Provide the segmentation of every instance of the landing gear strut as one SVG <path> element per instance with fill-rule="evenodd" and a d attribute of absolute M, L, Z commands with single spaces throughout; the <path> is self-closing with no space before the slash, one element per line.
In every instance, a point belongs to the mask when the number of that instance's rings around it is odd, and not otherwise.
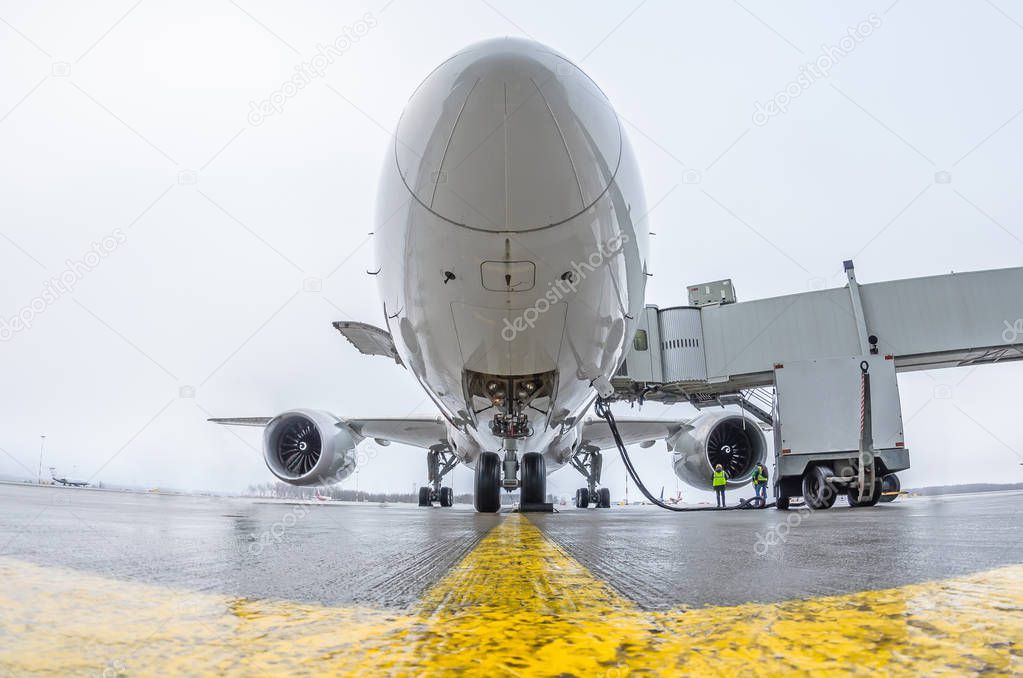
<path fill-rule="evenodd" d="M 585 477 L 588 487 L 577 489 L 575 502 L 577 508 L 586 508 L 592 503 L 598 508 L 610 508 L 610 491 L 606 488 L 596 488 L 600 483 L 602 464 L 602 454 L 598 448 L 587 446 L 578 449 L 570 460 L 571 465 Z"/>
<path fill-rule="evenodd" d="M 458 459 L 447 445 L 438 445 L 432 446 L 427 454 L 429 486 L 419 488 L 419 506 L 432 506 L 433 502 L 439 502 L 442 507 L 449 507 L 453 505 L 453 491 L 451 487 L 442 487 L 442 480 L 458 463 Z"/>

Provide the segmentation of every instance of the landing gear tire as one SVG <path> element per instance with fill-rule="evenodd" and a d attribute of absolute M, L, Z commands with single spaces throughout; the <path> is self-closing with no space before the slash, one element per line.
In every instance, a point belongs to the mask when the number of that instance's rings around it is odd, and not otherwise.
<path fill-rule="evenodd" d="M 475 480 L 474 504 L 476 511 L 486 513 L 495 513 L 500 510 L 501 470 L 501 462 L 498 454 L 493 452 L 483 452 L 476 461 Z"/>
<path fill-rule="evenodd" d="M 889 503 L 895 500 L 901 490 L 901 484 L 897 475 L 893 473 L 889 473 L 882 477 L 882 493 L 879 501 L 885 503 Z"/>
<path fill-rule="evenodd" d="M 431 489 L 432 488 L 424 486 L 419 488 L 418 503 L 420 507 L 425 507 L 432 506 Z"/>
<path fill-rule="evenodd" d="M 440 493 L 439 499 L 441 507 L 451 507 L 453 504 L 453 491 L 451 487 L 442 487 Z"/>
<path fill-rule="evenodd" d="M 610 493 L 608 488 L 600 488 L 597 493 L 598 496 L 596 504 L 597 508 L 610 508 L 611 505 L 610 500 Z"/>
<path fill-rule="evenodd" d="M 522 456 L 521 471 L 521 484 L 520 503 L 525 504 L 537 504 L 544 503 L 546 496 L 546 473 L 544 457 L 538 453 L 527 453 Z"/>
<path fill-rule="evenodd" d="M 854 486 L 849 489 L 847 496 L 850 507 L 871 507 L 876 505 L 880 499 L 883 485 L 881 479 L 875 480 L 871 497 L 863 501 L 859 501 L 859 489 Z"/>
<path fill-rule="evenodd" d="M 589 493 L 588 488 L 581 488 L 576 491 L 575 500 L 576 508 L 584 509 L 587 508 L 590 502 Z"/>
<path fill-rule="evenodd" d="M 837 499 L 837 494 L 828 481 L 830 474 L 824 466 L 815 466 L 805 473 L 802 482 L 802 488 L 804 499 L 808 507 L 813 510 L 821 510 L 831 508 Z"/>
<path fill-rule="evenodd" d="M 790 508 L 790 497 L 780 497 L 776 499 L 776 509 L 786 511 Z"/>

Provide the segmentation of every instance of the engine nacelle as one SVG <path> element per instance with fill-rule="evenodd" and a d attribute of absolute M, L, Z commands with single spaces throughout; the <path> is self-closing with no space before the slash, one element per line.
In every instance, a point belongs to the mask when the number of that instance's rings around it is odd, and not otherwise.
<path fill-rule="evenodd" d="M 340 419 L 326 412 L 307 410 L 291 410 L 272 419 L 264 430 L 264 458 L 269 469 L 280 480 L 293 485 L 333 484 L 345 479 L 355 470 L 357 437 Z"/>
<path fill-rule="evenodd" d="M 767 451 L 766 438 L 757 424 L 743 415 L 725 410 L 704 411 L 689 423 L 692 428 L 678 435 L 670 441 L 674 451 L 673 462 L 676 475 L 686 483 L 699 489 L 712 489 L 714 467 L 720 463 L 728 475 L 728 487 L 742 486 L 750 482 L 757 464 L 765 462 Z"/>

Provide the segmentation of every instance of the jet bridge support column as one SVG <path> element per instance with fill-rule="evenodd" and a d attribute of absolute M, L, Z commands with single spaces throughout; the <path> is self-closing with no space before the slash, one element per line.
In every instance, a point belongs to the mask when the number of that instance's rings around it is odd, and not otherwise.
<path fill-rule="evenodd" d="M 847 260 L 842 263 L 848 279 L 848 287 L 850 295 L 853 314 L 855 320 L 861 354 L 866 356 L 870 350 L 866 325 L 859 285 L 856 279 L 854 267 L 852 260 Z"/>
<path fill-rule="evenodd" d="M 860 505 L 873 500 L 875 494 L 880 495 L 880 488 L 875 488 L 875 478 L 876 468 L 872 426 L 872 411 L 871 386 L 868 361 L 864 360 L 860 362 L 861 378 L 860 442 L 859 451 L 857 501 Z M 852 489 L 850 489 L 850 500 L 852 497 Z"/>

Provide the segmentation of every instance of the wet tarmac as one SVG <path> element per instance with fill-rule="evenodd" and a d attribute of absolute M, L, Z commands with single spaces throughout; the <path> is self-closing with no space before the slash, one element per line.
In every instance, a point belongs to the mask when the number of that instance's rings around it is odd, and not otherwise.
<path fill-rule="evenodd" d="M 477 515 L 468 507 L 422 509 L 405 505 L 291 504 L 0 484 L 0 610 L 0 674 L 148 675 L 152 673 L 434 675 L 457 672 L 479 675 L 592 675 L 816 672 L 855 670 L 885 674 L 1022 672 L 1023 658 L 1023 493 L 908 499 L 870 509 L 837 508 L 821 512 L 740 511 L 678 515 L 643 506 L 529 515 Z"/>
<path fill-rule="evenodd" d="M 470 508 L 423 511 L 409 504 L 386 507 L 332 503 L 280 503 L 270 500 L 192 497 L 179 495 L 139 494 L 56 487 L 23 487 L 0 484 L 0 555 L 42 565 L 57 565 L 118 579 L 242 597 L 279 599 L 332 605 L 365 604 L 398 609 L 409 606 L 465 556 L 500 519 L 496 516 L 475 514 Z"/>
<path fill-rule="evenodd" d="M 784 513 L 772 509 L 715 513 L 674 514 L 652 508 L 599 512 L 570 511 L 556 516 L 530 516 L 542 531 L 590 570 L 646 609 L 668 609 L 680 606 L 732 605 L 841 594 L 898 586 L 979 572 L 1004 565 L 1023 563 L 1023 492 L 903 500 L 867 509 L 838 505 L 827 511 L 792 510 Z"/>

